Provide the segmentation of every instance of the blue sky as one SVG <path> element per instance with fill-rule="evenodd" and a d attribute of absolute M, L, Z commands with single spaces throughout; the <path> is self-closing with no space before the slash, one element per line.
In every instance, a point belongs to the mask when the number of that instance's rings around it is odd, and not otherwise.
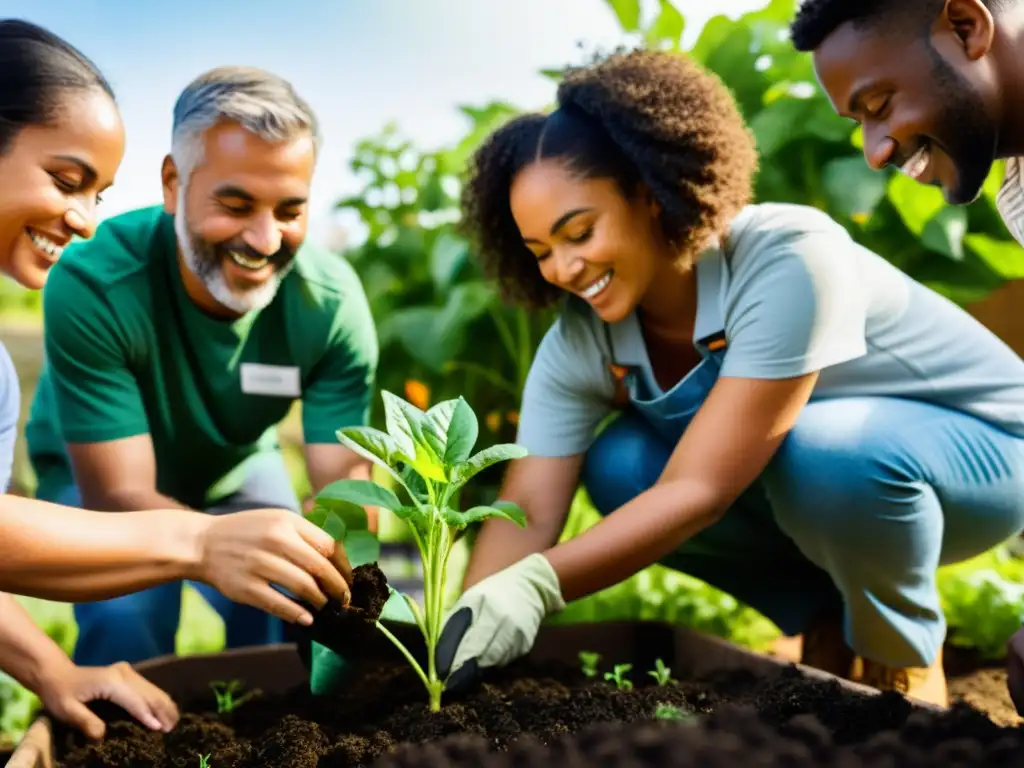
<path fill-rule="evenodd" d="M 169 144 L 171 109 L 180 89 L 201 72 L 224 63 L 261 66 L 288 78 L 319 114 L 326 142 L 314 179 L 310 238 L 325 243 L 331 235 L 333 202 L 355 188 L 346 164 L 356 142 L 394 119 L 407 137 L 430 148 L 458 139 L 468 127 L 454 107 L 459 103 L 479 104 L 498 97 L 528 109 L 549 103 L 555 86 L 536 71 L 579 60 L 578 43 L 609 48 L 622 41 L 615 18 L 603 0 L 235 0 L 1 0 L 3 17 L 20 17 L 46 26 L 78 46 L 99 65 L 115 87 L 127 127 L 128 145 L 115 187 L 104 195 L 103 217 L 160 201 L 159 166 Z M 709 8 L 732 15 L 766 4 L 760 0 L 675 1 L 687 18 L 688 40 L 709 15 Z"/>

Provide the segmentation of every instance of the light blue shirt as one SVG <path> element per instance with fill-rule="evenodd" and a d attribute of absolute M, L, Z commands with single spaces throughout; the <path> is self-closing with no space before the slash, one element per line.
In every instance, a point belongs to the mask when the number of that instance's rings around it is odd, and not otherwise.
<path fill-rule="evenodd" d="M 733 221 L 725 245 L 707 250 L 696 260 L 698 302 L 694 340 L 724 330 L 728 344 L 722 362 L 721 377 L 779 379 L 820 372 L 812 398 L 870 396 L 916 398 L 968 413 L 1024 437 L 1024 362 L 1006 344 L 960 307 L 912 279 L 878 255 L 857 244 L 842 226 L 817 209 L 798 205 L 769 203 L 749 206 Z M 525 385 L 517 441 L 535 456 L 569 456 L 584 452 L 593 440 L 595 429 L 614 408 L 615 381 L 608 367 L 611 360 L 602 322 L 587 304 L 574 298 L 541 342 Z M 609 327 L 617 364 L 636 367 L 656 396 L 662 394 L 653 374 L 636 313 Z"/>
<path fill-rule="evenodd" d="M 20 387 L 16 371 L 12 360 L 4 345 L 0 342 L 0 492 L 6 493 L 10 486 L 20 410 Z"/>

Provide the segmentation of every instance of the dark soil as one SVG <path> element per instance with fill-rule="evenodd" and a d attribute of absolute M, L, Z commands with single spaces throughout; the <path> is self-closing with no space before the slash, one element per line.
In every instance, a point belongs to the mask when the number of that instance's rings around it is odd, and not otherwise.
<path fill-rule="evenodd" d="M 478 688 L 460 697 L 448 696 L 440 713 L 429 713 L 422 684 L 408 666 L 389 661 L 362 664 L 342 697 L 315 699 L 302 687 L 282 696 L 255 696 L 232 713 L 217 715 L 212 694 L 198 701 L 182 702 L 183 718 L 172 734 L 156 734 L 126 718 L 120 710 L 95 708 L 111 725 L 102 744 L 86 744 L 80 733 L 63 727 L 57 731 L 58 768 L 174 768 L 200 765 L 200 755 L 209 755 L 209 768 L 334 768 L 375 765 L 379 768 L 557 765 L 561 768 L 589 765 L 629 768 L 673 766 L 823 766 L 911 768 L 915 766 L 1024 765 L 1024 731 L 1000 726 L 964 702 L 941 714 L 918 710 L 897 694 L 864 696 L 842 689 L 838 683 L 810 680 L 791 667 L 770 678 L 735 672 L 709 679 L 657 685 L 640 665 L 628 673 L 635 687 L 626 691 L 599 677 L 586 678 L 578 666 L 521 662 L 487 674 Z M 358 596 L 350 610 L 322 614 L 321 637 L 341 628 L 358 633 L 371 622 L 379 603 Z M 655 714 L 661 704 L 673 705 L 683 721 L 657 719 Z M 358 583 L 379 587 L 373 568 L 357 573 Z"/>

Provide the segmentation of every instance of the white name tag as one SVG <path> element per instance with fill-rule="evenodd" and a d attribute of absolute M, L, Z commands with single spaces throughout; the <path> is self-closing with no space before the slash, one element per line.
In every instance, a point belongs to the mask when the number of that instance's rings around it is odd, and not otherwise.
<path fill-rule="evenodd" d="M 295 366 L 281 366 L 251 363 L 241 363 L 241 388 L 244 393 L 248 394 L 287 397 L 299 397 L 301 393 L 299 368 Z"/>

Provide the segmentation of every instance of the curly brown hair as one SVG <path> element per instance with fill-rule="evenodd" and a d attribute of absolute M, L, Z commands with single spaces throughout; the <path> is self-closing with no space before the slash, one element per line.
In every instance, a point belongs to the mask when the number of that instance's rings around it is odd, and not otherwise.
<path fill-rule="evenodd" d="M 755 142 L 731 94 L 717 76 L 702 69 L 685 54 L 636 50 L 615 53 L 586 66 L 568 69 L 557 91 L 558 109 L 549 115 L 531 113 L 516 117 L 490 135 L 472 158 L 462 196 L 462 231 L 471 239 L 485 275 L 497 281 L 505 300 L 542 309 L 555 303 L 565 292 L 543 279 L 536 257 L 525 246 L 510 209 L 509 191 L 514 178 L 524 167 L 539 160 L 557 158 L 583 178 L 612 178 L 630 200 L 645 185 L 661 207 L 660 225 L 664 235 L 683 260 L 689 260 L 714 237 L 723 236 L 731 221 L 750 200 L 758 162 Z"/>

